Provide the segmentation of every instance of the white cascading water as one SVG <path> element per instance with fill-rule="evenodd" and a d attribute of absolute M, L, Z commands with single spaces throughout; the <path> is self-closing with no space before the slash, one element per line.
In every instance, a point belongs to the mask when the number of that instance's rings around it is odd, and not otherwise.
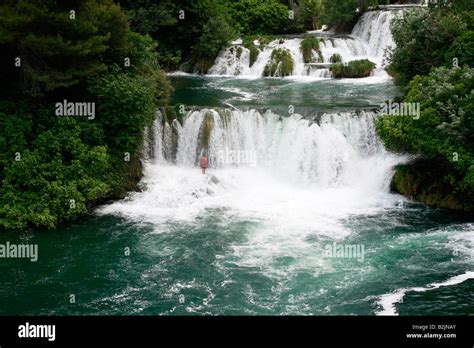
<path fill-rule="evenodd" d="M 382 68 L 385 64 L 384 59 L 385 50 L 395 46 L 390 30 L 390 24 L 393 17 L 399 15 L 402 11 L 371 11 L 364 14 L 355 26 L 350 37 L 320 38 L 320 48 L 324 63 L 330 63 L 331 56 L 336 53 L 341 55 L 343 62 L 361 59 L 369 59 L 378 65 L 375 74 L 386 75 Z M 262 77 L 265 67 L 271 60 L 271 56 L 274 49 L 279 48 L 286 49 L 290 52 L 294 62 L 293 76 L 308 76 L 330 78 L 331 74 L 327 67 L 320 68 L 315 64 L 305 64 L 300 49 L 302 39 L 292 39 L 276 40 L 271 42 L 263 48 L 252 66 L 250 68 L 250 53 L 248 49 L 242 46 L 232 46 L 222 50 L 213 65 L 208 72 L 209 75 L 216 75 Z M 313 56 L 317 58 L 317 54 L 313 49 Z"/>
<path fill-rule="evenodd" d="M 202 109 L 188 112 L 182 127 L 165 123 L 159 114 L 152 132 L 161 139 L 148 140 L 145 152 L 152 154 L 145 162 L 145 176 L 142 182 L 146 188 L 143 192 L 132 194 L 130 198 L 102 208 L 102 212 L 116 214 L 138 221 L 155 223 L 158 231 L 167 230 L 166 223 L 170 221 L 194 221 L 199 216 L 210 209 L 224 210 L 231 220 L 237 216 L 262 222 L 269 230 L 268 235 L 275 237 L 274 233 L 285 233 L 285 238 L 302 238 L 311 231 L 337 238 L 342 238 L 350 233 L 339 221 L 353 214 L 371 214 L 387 208 L 396 207 L 398 198 L 388 193 L 392 167 L 404 159 L 386 152 L 375 135 L 374 123 L 376 116 L 373 112 L 350 112 L 315 115 L 312 121 L 296 114 L 289 117 L 282 117 L 270 111 L 217 109 Z M 210 166 L 206 175 L 202 175 L 197 161 L 203 149 L 207 150 Z M 177 141 L 177 146 L 173 147 L 165 144 Z M 217 183 L 211 180 L 212 176 L 217 177 Z"/>
<path fill-rule="evenodd" d="M 233 163 L 223 163 L 219 158 L 219 151 L 226 149 L 235 153 L 253 154 L 257 165 L 290 180 L 306 183 L 321 187 L 329 187 L 348 184 L 353 185 L 358 179 L 365 180 L 360 174 L 365 171 L 366 160 L 374 156 L 385 156 L 385 152 L 376 137 L 374 126 L 375 113 L 371 112 L 357 114 L 353 113 L 323 114 L 318 124 L 305 119 L 299 115 L 283 118 L 269 111 L 262 114 L 255 110 L 243 111 L 226 109 L 222 110 L 205 109 L 189 112 L 180 135 L 177 157 L 177 164 L 183 166 L 194 166 L 205 144 L 203 128 L 209 123 L 212 130 L 208 136 L 207 147 L 209 162 L 216 167 L 233 166 Z M 156 158 L 164 158 L 160 153 Z"/>
<path fill-rule="evenodd" d="M 371 11 L 363 14 L 363 15 L 353 29 L 352 35 L 359 38 L 369 45 L 367 46 L 370 48 L 372 57 L 383 58 L 386 48 L 395 48 L 395 43 L 391 34 L 390 24 L 394 15 L 400 15 L 400 11 L 392 12 L 394 11 Z"/>

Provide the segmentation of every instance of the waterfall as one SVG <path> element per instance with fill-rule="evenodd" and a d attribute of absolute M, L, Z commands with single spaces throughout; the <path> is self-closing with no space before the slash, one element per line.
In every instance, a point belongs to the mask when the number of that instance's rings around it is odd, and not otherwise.
<path fill-rule="evenodd" d="M 175 161 L 177 144 L 181 131 L 181 125 L 175 118 L 170 125 L 166 118 L 160 110 L 157 110 L 153 123 L 150 127 L 146 127 L 144 131 L 143 153 L 142 154 L 143 159 L 147 162 L 151 161 L 156 162 Z"/>
<path fill-rule="evenodd" d="M 365 42 L 370 50 L 370 56 L 375 58 L 379 64 L 382 60 L 386 49 L 393 48 L 395 47 L 395 43 L 391 34 L 390 26 L 392 18 L 396 15 L 400 15 L 401 11 L 371 11 L 363 14 L 353 29 L 352 35 L 359 38 L 364 42 Z"/>
<path fill-rule="evenodd" d="M 343 37 L 330 37 L 320 38 L 320 52 L 324 61 L 319 63 L 330 64 L 330 59 L 333 54 L 339 54 L 344 62 L 361 59 L 368 59 L 377 64 L 378 72 L 382 73 L 385 64 L 384 57 L 386 49 L 395 47 L 390 28 L 391 20 L 396 16 L 401 14 L 403 10 L 385 11 L 371 11 L 363 14 L 353 29 L 351 35 Z M 327 67 L 320 68 L 315 64 L 305 64 L 300 49 L 302 38 L 274 40 L 267 45 L 259 47 L 260 52 L 254 64 L 250 67 L 250 52 L 246 47 L 234 45 L 224 49 L 220 52 L 208 74 L 215 75 L 262 77 L 266 65 L 270 63 L 273 50 L 278 48 L 288 50 L 293 58 L 294 63 L 293 76 L 310 76 L 324 78 L 330 78 L 331 74 Z M 318 53 L 313 49 L 313 57 L 319 57 Z"/>
<path fill-rule="evenodd" d="M 179 132 L 176 154 L 165 153 L 170 150 L 164 145 L 155 152 L 155 161 L 174 158 L 177 166 L 188 167 L 197 166 L 200 154 L 205 151 L 212 169 L 257 166 L 290 181 L 304 182 L 322 187 L 330 187 L 357 183 L 371 186 L 370 182 L 378 172 L 380 183 L 386 182 L 385 176 L 394 163 L 387 160 L 388 155 L 376 136 L 374 123 L 377 115 L 371 111 L 331 113 L 318 114 L 309 119 L 297 114 L 283 117 L 270 111 L 263 112 L 253 109 L 246 111 L 226 109 L 203 109 L 190 111 L 185 115 L 184 123 Z M 164 129 L 155 134 L 163 138 L 155 144 L 166 144 L 167 133 Z"/>
<path fill-rule="evenodd" d="M 242 46 L 233 46 L 221 51 L 214 64 L 208 72 L 208 74 L 215 75 L 245 75 L 249 73 L 250 57 L 250 51 L 246 48 Z"/>

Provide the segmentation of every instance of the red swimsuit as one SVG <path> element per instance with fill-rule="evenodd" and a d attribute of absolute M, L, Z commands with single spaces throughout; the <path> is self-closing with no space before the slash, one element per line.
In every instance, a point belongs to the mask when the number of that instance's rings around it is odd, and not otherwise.
<path fill-rule="evenodd" d="M 205 169 L 206 167 L 207 169 L 208 162 L 207 158 L 204 156 L 203 155 L 200 159 L 200 164 L 201 168 Z"/>

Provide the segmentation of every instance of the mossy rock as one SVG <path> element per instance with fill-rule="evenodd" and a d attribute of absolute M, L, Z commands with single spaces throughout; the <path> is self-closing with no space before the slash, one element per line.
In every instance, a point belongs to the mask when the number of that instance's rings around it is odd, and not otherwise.
<path fill-rule="evenodd" d="M 330 69 L 333 74 L 334 78 L 361 78 L 370 76 L 376 65 L 376 64 L 366 59 L 362 60 L 357 60 L 351 61 L 345 64 L 338 63 L 333 65 Z"/>
<path fill-rule="evenodd" d="M 340 54 L 337 53 L 333 54 L 330 58 L 330 62 L 335 64 L 338 63 L 342 63 L 342 56 Z"/>
<path fill-rule="evenodd" d="M 450 182 L 452 178 L 457 176 L 451 164 L 441 158 L 434 158 L 430 159 L 419 159 L 409 164 L 396 166 L 390 187 L 392 191 L 403 195 L 425 204 L 436 207 L 464 212 L 474 213 L 474 200 L 472 199 L 474 194 L 471 190 L 460 191 L 456 191 Z"/>
<path fill-rule="evenodd" d="M 280 48 L 278 48 L 273 50 L 271 58 L 271 62 L 266 65 L 264 71 L 264 76 L 268 77 L 271 76 L 276 76 L 281 77 L 288 76 L 292 75 L 294 67 L 294 63 L 293 59 L 289 50 Z"/>
<path fill-rule="evenodd" d="M 174 120 L 176 120 L 182 125 L 183 125 L 184 119 L 184 115 L 185 114 L 181 113 L 183 104 L 175 104 L 174 106 L 170 106 L 160 107 L 159 109 L 163 117 L 162 118 L 162 122 L 163 126 L 167 121 L 168 124 L 172 124 Z"/>
<path fill-rule="evenodd" d="M 249 48 L 250 54 L 249 61 L 249 65 L 251 68 L 257 59 L 260 53 L 260 51 L 255 45 L 251 45 Z"/>
<path fill-rule="evenodd" d="M 206 113 L 204 121 L 202 125 L 201 131 L 202 137 L 202 143 L 201 143 L 203 150 L 204 148 L 207 152 L 209 146 L 210 140 L 214 126 L 214 115 L 209 111 L 210 112 Z"/>
<path fill-rule="evenodd" d="M 240 58 L 243 52 L 243 48 L 239 46 L 240 47 L 237 47 L 236 51 L 236 55 L 237 59 L 241 59 Z"/>
<path fill-rule="evenodd" d="M 306 36 L 301 42 L 300 49 L 302 53 L 304 62 L 306 63 L 310 63 L 314 62 L 313 59 L 313 50 L 317 51 L 318 57 L 318 58 L 317 62 L 321 63 L 325 61 L 324 60 L 320 49 L 320 41 L 318 38 L 311 36 Z"/>

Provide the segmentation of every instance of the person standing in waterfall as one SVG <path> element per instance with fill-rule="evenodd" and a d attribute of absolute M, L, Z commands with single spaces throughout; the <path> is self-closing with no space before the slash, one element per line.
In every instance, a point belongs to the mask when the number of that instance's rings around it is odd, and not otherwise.
<path fill-rule="evenodd" d="M 204 175 L 207 167 L 208 165 L 208 160 L 206 156 L 204 155 L 206 154 L 202 154 L 200 158 L 200 166 L 202 170 L 202 174 Z"/>

